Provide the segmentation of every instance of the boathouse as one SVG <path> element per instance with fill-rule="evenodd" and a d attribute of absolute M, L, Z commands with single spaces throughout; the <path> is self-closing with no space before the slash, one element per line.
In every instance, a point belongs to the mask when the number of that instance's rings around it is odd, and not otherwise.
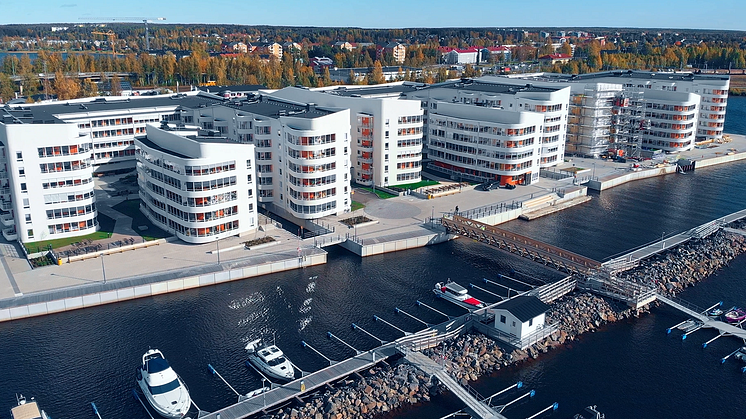
<path fill-rule="evenodd" d="M 491 309 L 494 315 L 495 320 L 494 327 L 499 331 L 513 336 L 521 340 L 538 331 L 544 328 L 545 318 L 545 314 L 549 306 L 536 297 L 523 295 L 512 298 L 498 305 Z"/>

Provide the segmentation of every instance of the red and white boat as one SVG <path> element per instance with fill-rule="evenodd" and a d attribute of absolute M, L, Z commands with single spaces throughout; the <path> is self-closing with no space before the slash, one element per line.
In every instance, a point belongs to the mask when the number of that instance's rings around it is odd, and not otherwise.
<path fill-rule="evenodd" d="M 444 283 L 436 283 L 433 292 L 439 297 L 443 298 L 469 310 L 485 307 L 485 303 L 469 295 L 466 289 L 458 284 L 449 280 Z"/>
<path fill-rule="evenodd" d="M 734 308 L 724 314 L 725 321 L 729 323 L 738 323 L 746 319 L 746 310 L 739 308 Z"/>

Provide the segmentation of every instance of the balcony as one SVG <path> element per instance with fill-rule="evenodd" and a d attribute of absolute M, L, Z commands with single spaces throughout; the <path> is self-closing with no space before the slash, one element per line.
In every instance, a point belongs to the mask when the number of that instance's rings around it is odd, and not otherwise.
<path fill-rule="evenodd" d="M 15 222 L 14 218 L 11 213 L 4 213 L 0 214 L 0 222 L 1 222 L 3 226 L 7 227 L 14 226 Z"/>
<path fill-rule="evenodd" d="M 5 239 L 9 241 L 13 241 L 17 240 L 17 234 L 15 228 L 16 227 L 10 227 L 2 230 L 3 235 Z"/>

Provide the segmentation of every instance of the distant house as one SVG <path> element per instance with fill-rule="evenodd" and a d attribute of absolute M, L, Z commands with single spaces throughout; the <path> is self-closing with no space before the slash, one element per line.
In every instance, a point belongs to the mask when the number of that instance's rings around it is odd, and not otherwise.
<path fill-rule="evenodd" d="M 229 86 L 201 86 L 197 87 L 198 90 L 217 95 L 227 99 L 244 97 L 252 95 L 262 89 L 266 89 L 266 86 L 262 85 L 233 85 Z"/>
<path fill-rule="evenodd" d="M 131 83 L 128 81 L 121 80 L 119 84 L 120 84 L 120 92 L 121 90 L 120 96 L 133 96 L 133 89 Z M 97 82 L 98 90 L 105 95 L 112 95 L 112 89 L 111 80 L 107 80 L 109 81 Z"/>
<path fill-rule="evenodd" d="M 336 68 L 330 69 L 330 77 L 332 81 L 346 83 L 350 82 L 350 72 L 354 74 L 355 80 L 351 80 L 359 82 L 365 80 L 366 76 L 372 72 L 372 68 L 364 67 L 359 68 Z M 405 76 L 407 72 L 414 75 L 419 78 L 422 74 L 422 69 L 402 66 L 383 66 L 382 71 L 384 79 L 388 82 L 395 81 L 400 77 Z"/>
<path fill-rule="evenodd" d="M 480 49 L 473 47 L 463 49 L 451 48 L 445 48 L 441 49 L 442 57 L 442 62 L 445 64 L 474 64 L 479 63 Z"/>
<path fill-rule="evenodd" d="M 328 57 L 313 57 L 310 61 L 310 65 L 316 73 L 323 73 L 324 68 L 328 68 L 333 67 L 334 63 L 332 59 Z"/>
<path fill-rule="evenodd" d="M 492 57 L 493 62 L 498 60 L 502 55 L 503 61 L 510 61 L 511 57 L 511 49 L 506 46 L 500 46 L 496 47 L 486 47 L 481 49 L 480 62 L 488 62 L 488 57 Z"/>
<path fill-rule="evenodd" d="M 289 41 L 291 42 L 285 42 L 281 44 L 284 51 L 289 52 L 293 50 L 300 51 L 303 49 L 302 45 L 295 42 Z"/>
<path fill-rule="evenodd" d="M 559 63 L 561 64 L 566 63 L 572 60 L 572 56 L 565 54 L 557 53 L 553 53 L 539 57 L 540 64 L 545 65 L 551 65 Z"/>
<path fill-rule="evenodd" d="M 490 310 L 494 313 L 495 319 L 494 328 L 502 332 L 521 340 L 538 331 L 544 328 L 545 320 L 545 314 L 549 306 L 536 297 L 523 295 L 515 297 L 496 306 Z"/>
<path fill-rule="evenodd" d="M 279 43 L 273 42 L 267 42 L 263 43 L 252 44 L 254 48 L 251 52 L 256 52 L 260 54 L 272 55 L 279 59 L 282 59 L 283 53 L 283 47 Z"/>
<path fill-rule="evenodd" d="M 344 41 L 339 41 L 332 44 L 332 47 L 337 48 L 344 50 L 352 51 L 354 48 L 352 44 L 348 42 Z"/>
<path fill-rule="evenodd" d="M 406 47 L 402 44 L 398 42 L 392 42 L 382 47 L 378 47 L 376 53 L 377 59 L 381 59 L 386 53 L 391 53 L 394 59 L 398 63 L 404 63 L 406 56 Z"/>
<path fill-rule="evenodd" d="M 241 42 L 231 42 L 229 43 L 224 45 L 223 48 L 224 51 L 239 53 L 247 53 L 248 51 L 248 47 L 245 43 Z"/>

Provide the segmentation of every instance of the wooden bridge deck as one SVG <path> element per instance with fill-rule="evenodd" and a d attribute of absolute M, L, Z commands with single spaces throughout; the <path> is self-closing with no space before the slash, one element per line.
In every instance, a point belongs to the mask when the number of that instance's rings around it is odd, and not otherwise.
<path fill-rule="evenodd" d="M 602 266 L 600 262 L 540 241 L 487 224 L 456 215 L 451 218 L 443 218 L 442 223 L 450 233 L 461 235 L 531 259 L 567 273 L 587 275 Z"/>

